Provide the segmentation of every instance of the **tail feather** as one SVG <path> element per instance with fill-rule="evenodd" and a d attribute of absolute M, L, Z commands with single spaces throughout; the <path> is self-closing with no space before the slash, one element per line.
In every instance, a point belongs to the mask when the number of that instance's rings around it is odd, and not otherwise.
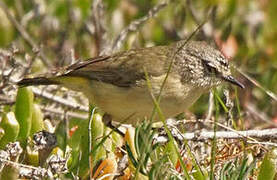
<path fill-rule="evenodd" d="M 35 78 L 27 78 L 20 80 L 22 81 L 17 82 L 17 85 L 21 87 L 36 85 L 48 85 L 59 84 L 59 82 L 53 80 L 45 77 L 37 77 Z"/>

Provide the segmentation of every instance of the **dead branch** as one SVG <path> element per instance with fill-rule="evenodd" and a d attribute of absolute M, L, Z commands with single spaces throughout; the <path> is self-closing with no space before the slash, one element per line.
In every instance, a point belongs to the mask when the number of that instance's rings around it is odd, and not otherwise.
<path fill-rule="evenodd" d="M 107 42 L 105 39 L 106 35 L 106 31 L 104 23 L 105 18 L 104 17 L 104 7 L 102 1 L 103 0 L 93 0 L 91 10 L 92 8 L 92 22 L 94 26 L 94 35 L 96 43 L 96 49 L 97 55 L 101 55 L 103 50 L 105 46 L 105 40 L 107 44 Z"/>
<path fill-rule="evenodd" d="M 22 37 L 32 49 L 36 51 L 39 50 L 40 50 L 39 56 L 41 57 L 42 61 L 46 67 L 51 67 L 50 61 L 48 59 L 44 53 L 42 48 L 38 45 L 36 43 L 31 37 L 21 24 L 15 19 L 9 11 L 7 6 L 6 5 L 3 1 L 0 1 L 0 7 L 5 13 L 7 17 L 14 26 L 19 33 L 20 33 Z"/>
<path fill-rule="evenodd" d="M 186 133 L 182 134 L 184 140 L 189 140 L 200 141 L 214 138 L 214 136 L 217 138 L 228 139 L 232 139 L 247 138 L 251 137 L 252 138 L 268 139 L 272 139 L 272 140 L 277 138 L 277 128 L 272 128 L 274 129 L 256 130 L 237 131 L 217 131 L 215 134 L 213 131 L 207 132 L 202 132 L 196 133 L 194 132 L 190 133 Z"/>
<path fill-rule="evenodd" d="M 277 101 L 277 95 L 273 92 L 265 88 L 258 82 L 253 78 L 249 76 L 249 75 L 239 68 L 234 66 L 235 65 L 233 65 L 237 71 L 241 74 L 248 80 L 263 91 L 270 97 L 275 101 Z"/>
<path fill-rule="evenodd" d="M 145 23 L 148 20 L 153 17 L 162 9 L 168 5 L 168 4 L 166 1 L 155 6 L 151 9 L 149 11 L 147 15 L 137 20 L 131 22 L 126 28 L 122 30 L 118 36 L 117 36 L 112 44 L 112 46 L 110 51 L 113 52 L 117 51 L 118 50 L 121 48 L 124 41 L 129 33 L 137 31 L 139 27 Z"/>
<path fill-rule="evenodd" d="M 73 109 L 82 111 L 87 112 L 89 111 L 88 107 L 82 105 L 71 101 L 69 101 L 61 97 L 57 96 L 54 95 L 48 92 L 47 92 L 35 87 L 32 87 L 32 90 L 35 95 L 45 98 L 58 103 L 66 106 Z"/>

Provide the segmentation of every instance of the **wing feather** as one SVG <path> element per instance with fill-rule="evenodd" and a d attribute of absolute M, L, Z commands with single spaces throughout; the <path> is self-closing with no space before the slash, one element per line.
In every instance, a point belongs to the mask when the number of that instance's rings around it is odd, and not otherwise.
<path fill-rule="evenodd" d="M 121 87 L 128 87 L 134 85 L 138 80 L 145 79 L 145 75 L 144 68 L 150 76 L 159 76 L 163 74 L 167 71 L 167 64 L 170 53 L 171 52 L 169 47 L 161 46 L 157 46 L 155 47 L 145 48 L 126 51 L 122 52 L 109 56 L 104 56 L 91 59 L 86 61 L 78 62 L 66 68 L 66 73 L 61 76 L 77 76 L 112 84 Z"/>

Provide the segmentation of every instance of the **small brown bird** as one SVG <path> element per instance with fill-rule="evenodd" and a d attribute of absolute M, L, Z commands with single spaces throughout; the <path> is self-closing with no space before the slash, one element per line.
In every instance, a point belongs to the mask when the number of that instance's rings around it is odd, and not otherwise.
<path fill-rule="evenodd" d="M 121 122 L 131 115 L 131 118 L 126 122 L 134 124 L 138 121 L 150 116 L 154 106 L 150 94 L 150 90 L 154 96 L 158 95 L 171 63 L 173 61 L 171 69 L 161 94 L 160 106 L 166 118 L 173 117 L 181 113 L 195 102 L 202 94 L 219 85 L 223 82 L 229 82 L 238 86 L 244 88 L 242 84 L 232 77 L 228 60 L 217 50 L 204 42 L 194 41 L 184 42 L 186 41 L 180 41 L 167 46 L 158 46 L 138 49 L 134 49 L 118 53 L 108 56 L 102 56 L 79 62 L 65 68 L 54 75 L 23 79 L 17 84 L 21 86 L 59 84 L 76 91 L 81 91 L 88 97 L 90 102 L 94 104 L 105 112 L 111 115 L 113 120 Z M 147 72 L 150 80 L 152 89 L 148 89 L 145 72 Z"/>

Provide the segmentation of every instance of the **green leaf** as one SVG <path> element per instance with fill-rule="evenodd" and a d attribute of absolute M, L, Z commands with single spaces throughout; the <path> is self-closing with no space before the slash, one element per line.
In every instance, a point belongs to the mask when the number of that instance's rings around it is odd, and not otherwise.
<path fill-rule="evenodd" d="M 66 147 L 68 143 L 67 131 L 66 127 L 66 123 L 64 121 L 60 121 L 55 130 L 55 134 L 57 139 L 58 144 L 58 148 L 59 146 L 64 152 L 66 149 Z"/>
<path fill-rule="evenodd" d="M 268 152 L 265 156 L 260 167 L 259 175 L 258 176 L 258 180 L 262 180 L 264 179 L 269 180 L 273 180 L 275 176 L 276 172 L 276 170 L 274 169 L 276 169 L 274 161 L 276 160 L 276 155 L 273 154 L 273 152 Z"/>
<path fill-rule="evenodd" d="M 91 167 L 95 166 L 95 164 L 106 156 L 106 152 L 104 146 L 103 148 L 103 144 L 105 140 L 105 137 L 103 140 L 104 132 L 104 125 L 102 121 L 102 117 L 99 113 L 95 113 L 95 110 L 92 106 L 90 109 L 91 114 L 89 118 L 85 122 L 85 126 L 79 128 L 82 131 L 80 139 L 80 148 L 79 152 L 81 152 L 81 156 L 79 162 L 81 163 L 75 167 L 76 171 L 78 170 L 79 172 L 80 177 L 84 178 L 85 179 L 88 175 L 90 171 L 89 166 L 89 162 L 92 166 Z M 90 126 L 89 125 L 89 121 L 91 117 L 93 118 L 91 124 L 91 141 L 90 139 L 88 130 Z M 91 147 L 88 146 L 91 145 Z M 88 151 L 90 150 L 91 152 Z M 88 161 L 91 160 L 90 162 Z"/>
<path fill-rule="evenodd" d="M 167 158 L 166 156 L 162 156 L 158 161 L 153 164 L 148 174 L 149 180 L 160 179 L 159 176 L 163 174 L 162 169 L 163 171 L 162 166 L 165 162 L 166 163 Z"/>
<path fill-rule="evenodd" d="M 126 149 L 128 156 L 130 160 L 134 166 L 135 167 L 137 168 L 138 164 L 138 163 L 135 158 L 133 154 L 129 145 L 128 144 L 127 142 L 126 144 Z"/>
<path fill-rule="evenodd" d="M 20 132 L 19 130 L 18 140 L 22 142 L 26 141 L 27 138 L 30 134 L 31 127 L 32 121 L 33 105 L 33 101 L 34 97 L 33 93 L 30 88 L 25 87 L 23 88 L 19 88 L 17 94 L 16 98 L 15 111 L 15 116 L 20 126 Z"/>
<path fill-rule="evenodd" d="M 33 108 L 32 119 L 32 123 L 31 128 L 30 135 L 34 135 L 33 134 L 40 131 L 44 129 L 43 114 L 41 111 L 40 107 L 36 104 L 34 104 Z"/>
<path fill-rule="evenodd" d="M 227 178 L 231 173 L 230 172 L 232 169 L 232 162 L 231 161 L 229 162 L 224 164 L 224 165 L 220 173 L 220 179 L 223 180 L 227 180 Z"/>
<path fill-rule="evenodd" d="M 178 156 L 175 151 L 174 146 L 176 146 L 176 143 L 175 145 L 172 143 L 175 143 L 175 141 L 169 141 L 166 146 L 165 151 L 165 152 L 168 154 L 169 158 L 173 164 L 173 165 L 177 165 L 176 164 L 178 160 Z"/>
<path fill-rule="evenodd" d="M 18 135 L 19 131 L 19 125 L 17 121 L 13 112 L 8 112 L 10 113 L 5 113 L 2 118 L 2 120 L 0 124 L 0 126 L 4 131 L 3 137 L 1 138 L 0 145 L 0 149 L 2 149 L 10 142 L 14 142 L 16 139 Z"/>

